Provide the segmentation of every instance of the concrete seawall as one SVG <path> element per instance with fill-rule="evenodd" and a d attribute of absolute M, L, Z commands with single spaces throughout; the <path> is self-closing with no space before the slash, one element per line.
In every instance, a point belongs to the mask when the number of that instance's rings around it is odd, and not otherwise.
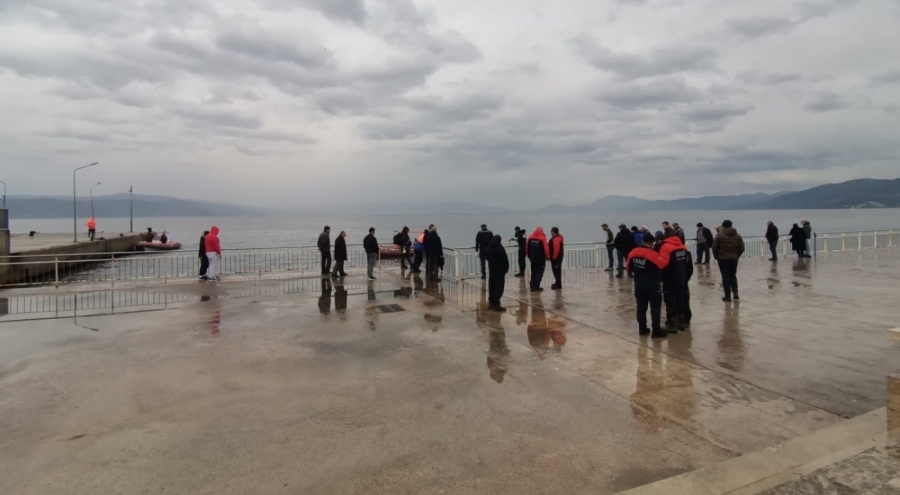
<path fill-rule="evenodd" d="M 42 243 L 25 243 L 26 249 L 17 249 L 16 244 L 17 236 L 13 236 L 10 256 L 2 258 L 0 269 L 0 285 L 20 283 L 47 275 L 53 275 L 57 269 L 57 261 L 67 261 L 66 265 L 72 267 L 72 261 L 82 261 L 86 263 L 96 259 L 98 254 L 133 251 L 137 243 L 142 240 L 142 233 L 104 233 L 110 238 L 98 239 L 93 241 L 64 243 L 60 235 L 40 235 L 40 239 L 46 241 Z M 41 244 L 43 247 L 33 247 Z"/>

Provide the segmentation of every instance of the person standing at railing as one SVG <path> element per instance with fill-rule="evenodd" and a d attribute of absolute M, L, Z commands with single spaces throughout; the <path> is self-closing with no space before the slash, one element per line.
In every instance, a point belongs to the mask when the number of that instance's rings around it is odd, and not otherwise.
<path fill-rule="evenodd" d="M 797 253 L 799 258 L 804 258 L 809 257 L 805 254 L 807 245 L 807 239 L 804 230 L 797 224 L 795 222 L 789 232 L 792 249 Z"/>
<path fill-rule="evenodd" d="M 551 268 L 555 281 L 551 288 L 553 290 L 560 290 L 562 287 L 561 283 L 562 273 L 562 266 L 564 255 L 564 239 L 557 227 L 551 227 L 551 238 L 549 242 L 549 247 Z"/>
<path fill-rule="evenodd" d="M 487 253 L 494 235 L 489 229 L 488 231 L 486 224 L 481 224 L 481 230 L 476 234 L 475 243 L 475 251 L 479 254 L 480 264 L 482 276 L 482 280 L 486 279 L 486 265 Z"/>
<path fill-rule="evenodd" d="M 425 250 L 424 240 L 427 233 L 427 228 L 426 231 L 417 237 L 413 243 L 413 247 L 414 257 L 411 272 L 414 273 L 420 273 Z"/>
<path fill-rule="evenodd" d="M 538 226 L 528 240 L 526 247 L 526 253 L 531 263 L 531 272 L 530 291 L 535 292 L 544 291 L 540 286 L 542 281 L 546 265 L 546 261 L 550 258 L 550 253 L 547 239 L 542 227 Z"/>
<path fill-rule="evenodd" d="M 525 273 L 526 263 L 526 231 L 518 226 L 516 226 L 515 231 L 514 238 L 510 239 L 510 241 L 515 241 L 518 247 L 517 258 L 519 270 L 514 276 L 517 277 L 524 277 Z"/>
<path fill-rule="evenodd" d="M 697 232 L 696 236 L 697 252 L 697 258 L 696 265 L 709 264 L 711 245 L 714 239 L 711 231 L 701 223 L 697 223 Z M 704 253 L 705 255 L 705 264 L 704 261 Z"/>
<path fill-rule="evenodd" d="M 769 246 L 771 254 L 769 261 L 778 261 L 777 250 L 777 246 L 779 238 L 779 231 L 777 227 L 772 220 L 767 222 L 767 228 L 765 236 Z"/>
<path fill-rule="evenodd" d="M 332 260 L 331 254 L 330 227 L 326 225 L 323 231 L 318 238 L 317 245 L 320 252 L 321 260 L 322 275 L 330 276 Z"/>
<path fill-rule="evenodd" d="M 207 279 L 207 273 L 209 265 L 209 260 L 206 254 L 206 244 L 205 239 L 209 232 L 210 231 L 204 231 L 200 239 L 199 246 L 198 255 L 200 262 L 200 266 L 199 277 L 202 281 Z"/>
<path fill-rule="evenodd" d="M 370 227 L 368 235 L 364 239 L 363 244 L 367 257 L 367 271 L 368 281 L 377 280 L 374 276 L 374 269 L 378 260 L 379 252 L 379 247 L 377 239 L 375 237 L 375 229 Z"/>
<path fill-rule="evenodd" d="M 344 277 L 347 275 L 344 270 L 344 263 L 347 259 L 347 251 L 345 239 L 347 235 L 345 231 L 341 231 L 335 240 L 334 247 L 334 257 L 335 263 L 332 277 Z"/>
<path fill-rule="evenodd" d="M 502 312 L 507 310 L 500 303 L 505 287 L 505 277 L 509 270 L 510 263 L 506 250 L 502 244 L 502 239 L 499 235 L 493 237 L 487 251 L 487 258 L 490 277 L 488 282 L 489 288 L 488 292 L 489 310 Z"/>
<path fill-rule="evenodd" d="M 807 254 L 812 250 L 812 230 L 811 225 L 809 221 L 805 219 L 801 221 L 802 228 L 805 235 L 806 241 L 806 246 L 804 258 L 811 258 L 811 255 Z"/>
<path fill-rule="evenodd" d="M 608 257 L 608 267 L 603 271 L 613 271 L 614 261 L 614 254 L 615 248 L 614 235 L 608 225 L 604 223 L 601 226 L 606 235 L 606 241 L 605 243 L 607 251 Z"/>
<path fill-rule="evenodd" d="M 424 240 L 426 263 L 426 280 L 431 281 L 436 281 L 440 280 L 440 272 L 443 255 L 443 250 L 442 241 L 438 233 L 434 224 L 430 224 Z"/>
<path fill-rule="evenodd" d="M 219 229 L 217 226 L 212 226 L 209 233 L 205 237 L 205 241 L 206 255 L 209 262 L 209 266 L 207 270 L 207 281 L 216 281 L 220 280 L 219 274 L 220 270 L 221 252 L 220 241 L 218 237 Z"/>
<path fill-rule="evenodd" d="M 721 225 L 721 231 L 714 240 L 712 247 L 713 255 L 717 260 L 721 272 L 724 294 L 723 301 L 728 302 L 732 301 L 732 293 L 734 301 L 739 299 L 738 290 L 738 281 L 736 275 L 739 260 L 745 250 L 745 246 L 742 237 L 740 236 L 730 220 L 724 220 Z"/>
<path fill-rule="evenodd" d="M 625 270 L 626 258 L 630 252 L 635 247 L 634 238 L 631 232 L 625 224 L 619 224 L 619 232 L 615 235 L 614 244 L 616 249 L 618 262 L 616 278 L 622 278 Z"/>
<path fill-rule="evenodd" d="M 408 264 L 412 265 L 412 260 L 410 260 L 410 245 L 409 228 L 405 225 L 402 230 L 395 235 L 393 241 L 400 253 L 401 266 L 401 270 L 406 269 Z"/>

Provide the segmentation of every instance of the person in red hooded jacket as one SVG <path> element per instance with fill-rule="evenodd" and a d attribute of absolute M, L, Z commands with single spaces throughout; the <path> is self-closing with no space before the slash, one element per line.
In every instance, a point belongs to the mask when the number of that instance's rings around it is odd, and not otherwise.
<path fill-rule="evenodd" d="M 551 257 L 547 239 L 542 227 L 538 226 L 528 240 L 526 244 L 526 254 L 531 263 L 531 278 L 530 287 L 531 291 L 536 292 L 544 290 L 540 286 L 546 266 L 546 261 Z"/>
<path fill-rule="evenodd" d="M 218 234 L 220 231 L 217 226 L 213 226 L 205 237 L 205 241 L 206 255 L 209 261 L 209 266 L 207 270 L 207 281 L 216 281 L 220 280 L 219 275 L 220 271 L 221 249 Z"/>

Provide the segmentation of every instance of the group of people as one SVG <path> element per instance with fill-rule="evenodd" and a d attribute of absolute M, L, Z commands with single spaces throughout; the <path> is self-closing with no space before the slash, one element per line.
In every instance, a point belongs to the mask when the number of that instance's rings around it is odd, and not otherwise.
<path fill-rule="evenodd" d="M 220 229 L 216 226 L 212 226 L 209 231 L 204 231 L 200 238 L 198 254 L 200 262 L 199 280 L 215 282 L 220 280 L 220 264 L 222 255 L 220 241 L 218 236 Z"/>
<path fill-rule="evenodd" d="M 809 251 L 811 250 L 812 230 L 810 222 L 804 219 L 799 223 L 794 223 L 789 233 L 789 241 L 791 245 L 791 249 L 796 252 L 799 258 L 811 258 Z M 778 261 L 777 246 L 779 239 L 779 231 L 776 225 L 772 221 L 768 221 L 766 235 L 765 234 L 771 253 L 771 257 L 769 261 Z"/>

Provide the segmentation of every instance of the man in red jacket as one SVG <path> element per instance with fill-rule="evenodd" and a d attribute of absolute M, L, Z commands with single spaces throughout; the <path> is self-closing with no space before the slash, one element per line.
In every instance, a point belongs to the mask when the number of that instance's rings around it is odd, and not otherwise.
<path fill-rule="evenodd" d="M 532 292 L 538 292 L 543 290 L 540 286 L 546 266 L 546 260 L 550 258 L 550 253 L 547 239 L 542 227 L 538 226 L 528 240 L 526 244 L 526 254 L 531 263 L 531 277 L 530 288 Z"/>
<path fill-rule="evenodd" d="M 639 335 L 643 336 L 650 334 L 652 338 L 665 338 L 668 334 L 661 326 L 661 299 L 660 286 L 662 279 L 662 271 L 666 269 L 668 264 L 668 259 L 652 249 L 654 238 L 650 236 L 645 236 L 642 241 L 642 245 L 633 249 L 629 253 L 626 264 L 628 271 L 634 275 L 634 291 L 637 307 L 637 319 L 639 326 Z M 646 314 L 649 305 L 651 315 L 650 328 L 648 324 Z"/>
<path fill-rule="evenodd" d="M 219 229 L 216 225 L 210 228 L 210 233 L 205 236 L 205 241 L 206 255 L 209 261 L 209 266 L 207 270 L 207 281 L 216 281 L 220 280 L 219 274 L 220 270 L 221 251 L 220 242 L 218 237 Z"/>
<path fill-rule="evenodd" d="M 555 281 L 555 282 L 550 288 L 554 290 L 559 290 L 562 288 L 561 281 L 562 272 L 561 272 L 564 253 L 564 239 L 557 227 L 551 227 L 551 238 L 549 242 L 549 247 L 551 268 Z"/>

